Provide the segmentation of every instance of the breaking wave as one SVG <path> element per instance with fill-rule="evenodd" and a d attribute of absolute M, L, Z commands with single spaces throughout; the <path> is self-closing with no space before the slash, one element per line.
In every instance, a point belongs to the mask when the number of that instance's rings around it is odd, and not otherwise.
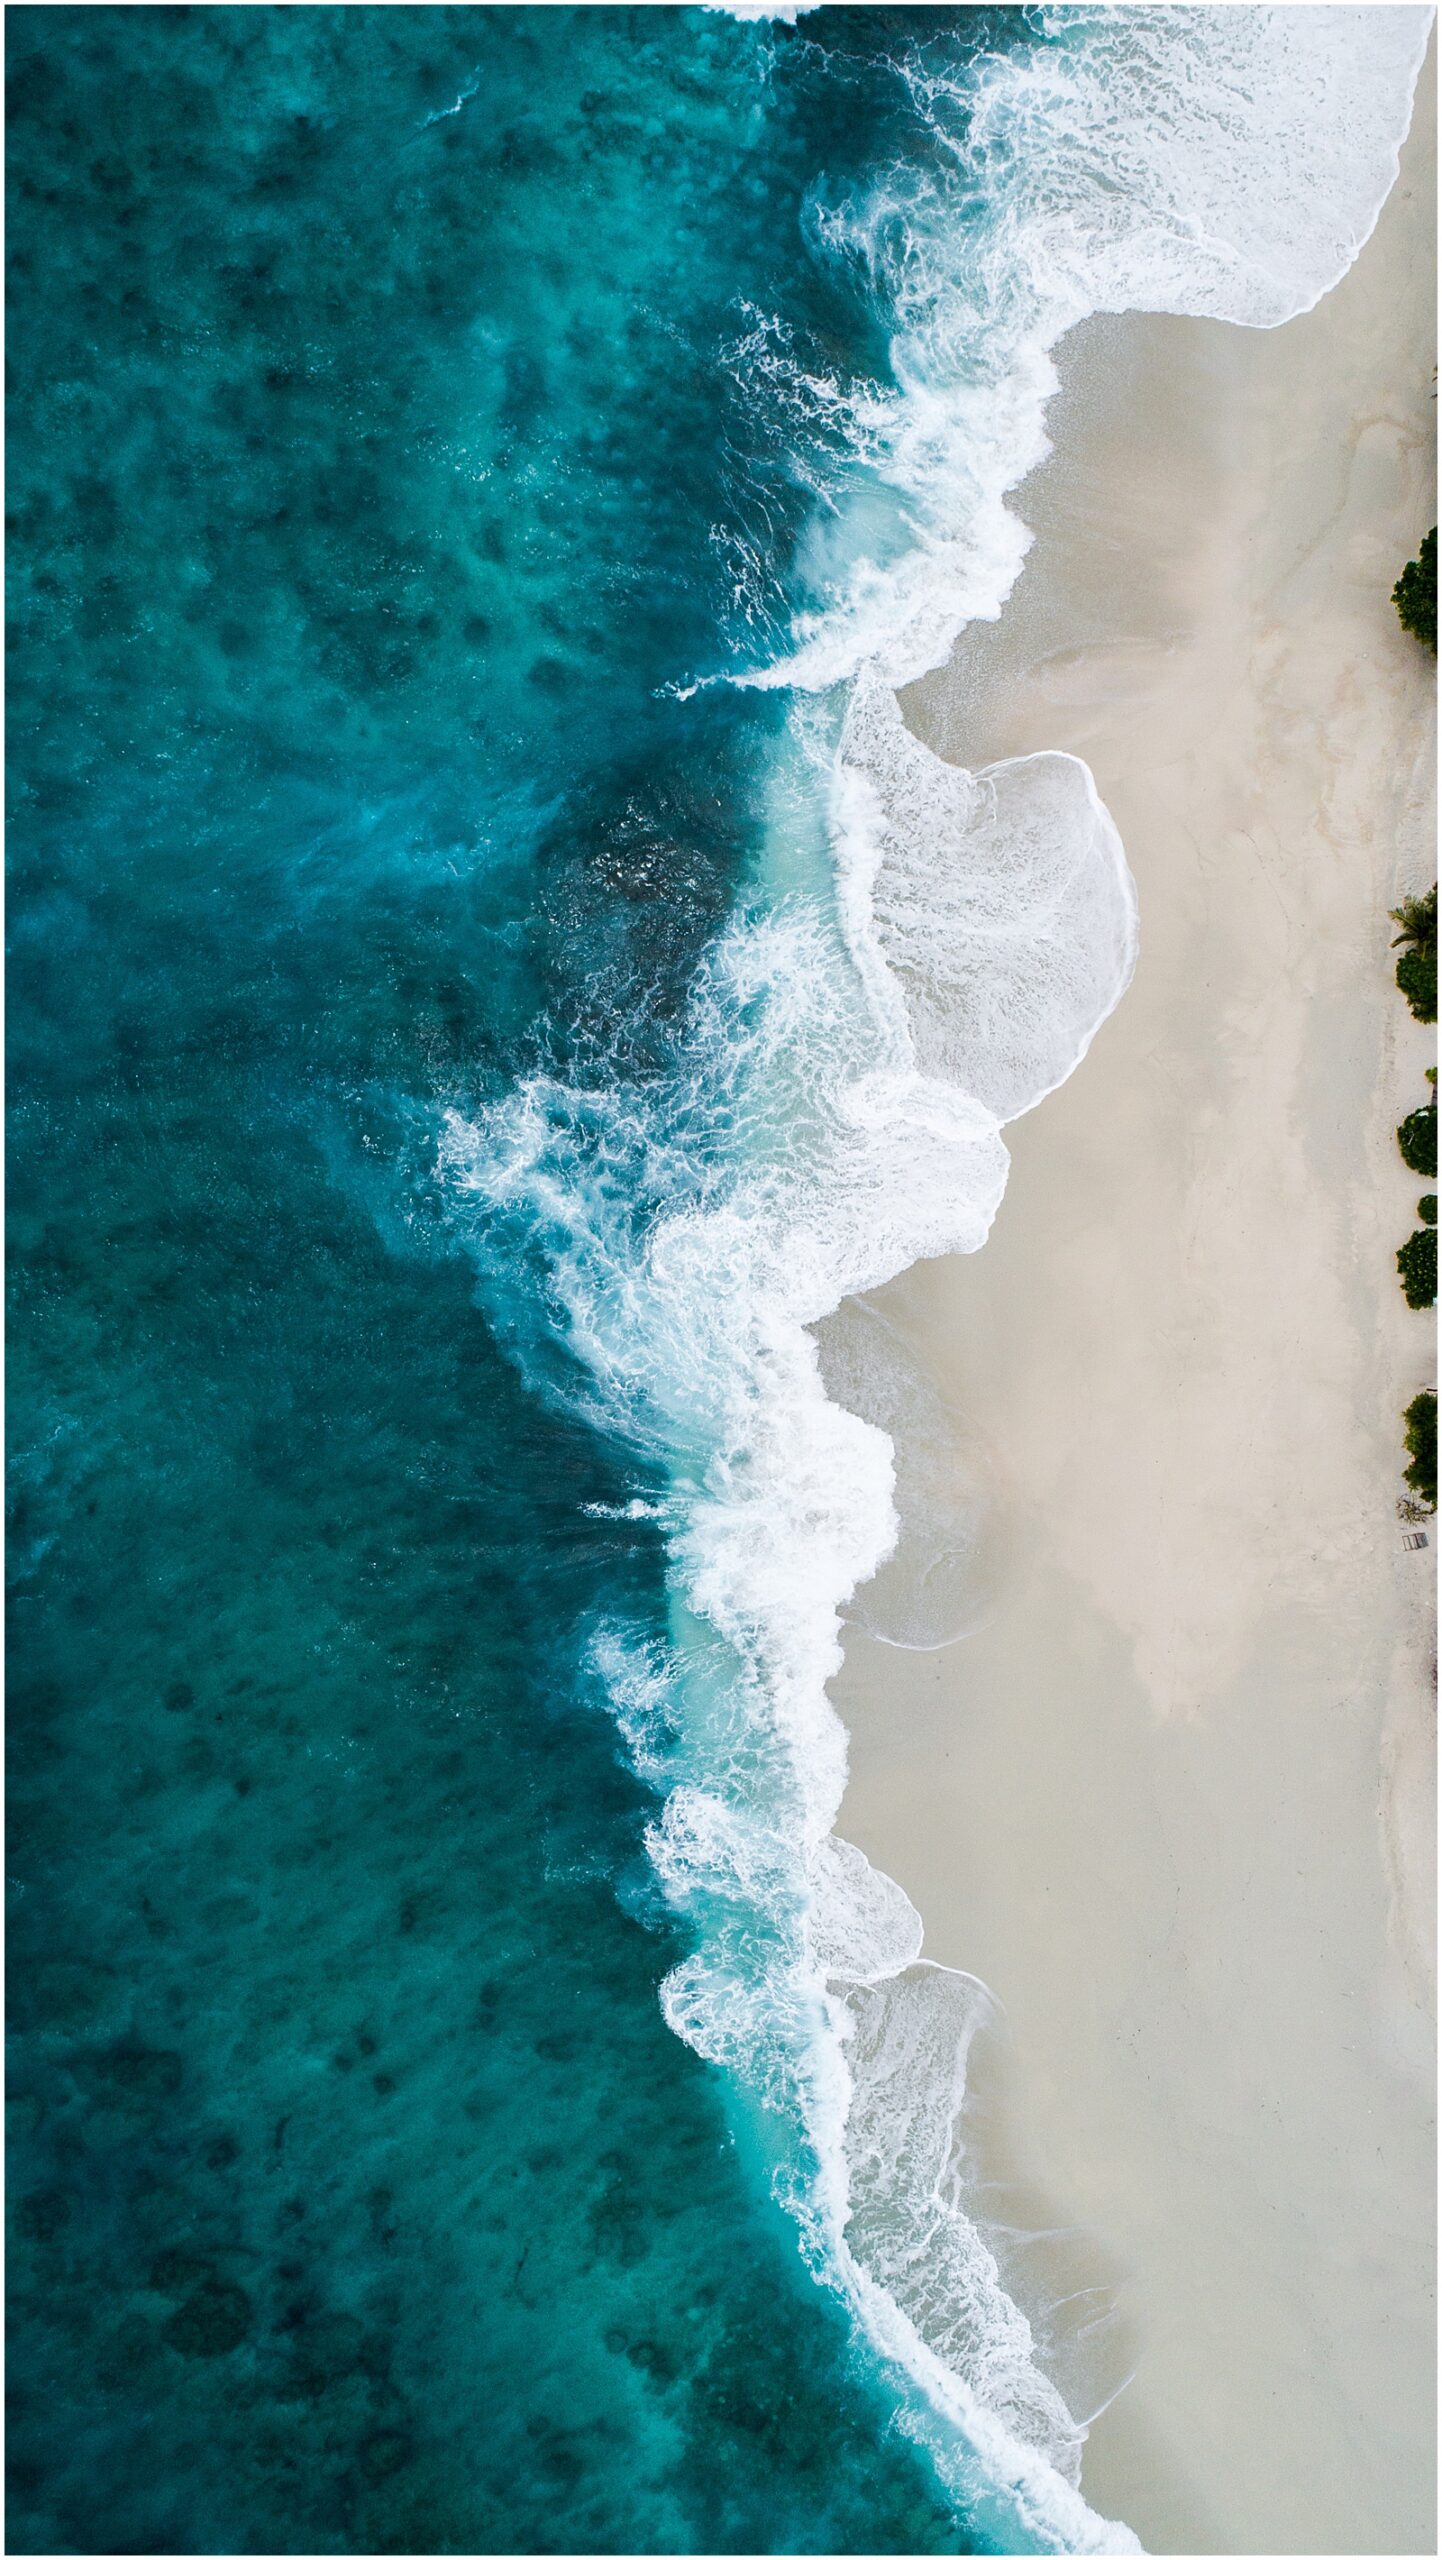
<path fill-rule="evenodd" d="M 979 2526 L 1007 2549 L 1128 2550 L 1135 2538 L 1091 2514 L 1078 2485 L 1094 2382 L 1043 2302 L 1023 2309 L 980 2205 L 967 2101 L 969 2059 L 991 2016 L 983 1986 L 923 1961 L 921 1922 L 902 1891 L 834 1833 L 846 1776 L 846 1737 L 827 1696 L 852 1596 L 891 1642 L 945 1643 L 970 1623 L 978 1516 L 958 1430 L 860 1299 L 921 1257 L 981 1247 L 1007 1180 L 1003 1127 L 1065 1080 L 1126 988 L 1136 955 L 1136 901 L 1117 832 L 1077 758 L 1043 753 L 968 773 L 944 764 L 905 727 L 895 687 L 942 662 L 967 622 L 1001 613 L 1029 540 L 1007 497 L 1043 457 L 1056 340 L 1091 311 L 1169 310 L 1270 328 L 1312 305 L 1356 256 L 1394 179 L 1429 17 L 1419 9 L 1147 9 L 1043 11 L 1035 44 L 980 59 L 938 38 L 898 40 L 917 145 L 853 201 L 812 205 L 816 254 L 849 270 L 890 339 L 890 381 L 847 389 L 803 371 L 781 321 L 759 327 L 753 397 L 783 404 L 800 476 L 825 486 L 791 579 L 786 636 L 735 679 L 791 695 L 774 750 L 764 871 L 703 962 L 661 1073 L 534 1073 L 484 1112 L 447 1120 L 442 1169 L 484 1275 L 529 1274 L 527 1363 L 628 1443 L 668 1544 L 671 1627 L 664 1648 L 619 1625 L 598 1630 L 592 1651 L 630 1755 L 657 1797 L 649 1853 L 669 1903 L 691 1923 L 691 1951 L 661 1990 L 673 2029 L 736 2079 L 817 2275 L 841 2289 L 895 2384 L 898 2414 Z M 847 1319 L 824 1358 L 811 1328 L 846 1305 Z M 824 411 L 826 452 L 803 448 Z"/>

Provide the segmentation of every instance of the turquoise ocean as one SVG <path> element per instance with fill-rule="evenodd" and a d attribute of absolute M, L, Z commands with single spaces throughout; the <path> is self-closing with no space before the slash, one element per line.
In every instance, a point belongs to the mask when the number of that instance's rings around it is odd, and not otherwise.
<path fill-rule="evenodd" d="M 1318 298 L 1356 255 L 1392 180 L 1429 20 L 1425 10 L 440 8 L 78 7 L 9 12 L 11 2550 L 26 2552 L 961 2552 L 1135 2548 L 1080 2495 L 1086 2359 L 1061 2307 L 1030 2300 L 969 2181 L 962 2096 L 980 1989 L 927 1963 L 906 1897 L 834 1835 L 845 1740 L 825 1694 L 857 1592 L 897 1642 L 944 1642 L 964 1616 L 967 1557 L 899 1462 L 927 1392 L 858 1324 L 851 1369 L 823 1380 L 814 1325 L 924 1254 L 981 1247 L 1006 1182 L 1005 1125 L 1065 1077 L 1128 982 L 1138 923 L 1123 848 L 1082 764 L 1062 754 L 961 775 L 908 734 L 895 698 L 1025 574 L 1024 474 L 1042 457 L 1055 342 L 1091 310 L 1171 309 L 1271 327 Z"/>

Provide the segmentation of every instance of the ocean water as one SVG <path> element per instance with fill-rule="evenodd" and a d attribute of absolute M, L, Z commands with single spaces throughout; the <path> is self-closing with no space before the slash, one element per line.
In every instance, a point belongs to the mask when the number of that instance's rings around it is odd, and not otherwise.
<path fill-rule="evenodd" d="M 1029 2299 L 973 2189 L 965 2072 L 987 1995 L 923 1959 L 918 1915 L 835 1834 L 845 1741 L 825 1695 L 848 1605 L 906 1644 L 962 1632 L 979 1571 L 927 1391 L 861 1307 L 825 1379 L 811 1327 L 923 1254 L 981 1247 L 1006 1182 L 1005 1123 L 1056 1087 L 1126 988 L 1138 925 L 1123 849 L 1083 765 L 1063 754 L 959 774 L 907 733 L 895 691 L 1007 600 L 1028 541 L 1012 492 L 1043 451 L 1055 339 L 1090 309 L 1159 307 L 1276 326 L 1344 272 L 1391 185 L 1428 23 L 1424 10 L 801 10 L 789 24 L 718 9 L 29 9 L 10 16 L 11 2548 L 92 2551 L 1086 2550 L 1135 2547 L 1078 2489 L 1094 2375 L 1060 2305 Z"/>

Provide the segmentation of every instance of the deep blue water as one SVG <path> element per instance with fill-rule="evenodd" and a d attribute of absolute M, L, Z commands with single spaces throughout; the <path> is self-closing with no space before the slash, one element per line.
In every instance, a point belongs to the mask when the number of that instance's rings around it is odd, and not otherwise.
<path fill-rule="evenodd" d="M 665 1601 L 656 1528 L 617 1518 L 637 1479 L 613 1443 L 521 1378 L 494 1286 L 482 1306 L 431 1177 L 438 1114 L 608 1042 L 644 1080 L 693 966 L 755 860 L 775 696 L 660 690 L 736 664 L 774 626 L 810 490 L 744 394 L 748 311 L 781 312 L 808 359 L 844 378 L 886 361 L 859 299 L 809 246 L 807 198 L 856 174 L 905 122 L 888 64 L 910 12 L 766 31 L 690 10 L 75 9 L 10 14 L 11 1356 L 11 2548 L 19 2550 L 874 2550 L 972 2547 L 736 2141 L 724 2081 L 663 2025 L 655 1986 L 686 1944 L 642 1853 L 650 1800 L 629 1772 L 585 1659 L 597 1613 L 660 1626 Z"/>

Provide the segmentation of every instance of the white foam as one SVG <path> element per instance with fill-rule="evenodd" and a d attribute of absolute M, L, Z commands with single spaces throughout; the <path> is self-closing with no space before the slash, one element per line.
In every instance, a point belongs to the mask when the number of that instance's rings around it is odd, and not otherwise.
<path fill-rule="evenodd" d="M 890 1555 L 858 1592 L 848 1613 L 881 1641 L 908 1650 L 934 1650 L 955 1642 L 987 1621 L 1005 1585 L 1010 1561 L 1010 1524 L 999 1489 L 1001 1462 L 943 1392 L 932 1370 L 868 1301 L 852 1298 L 823 1325 L 817 1337 L 823 1378 L 830 1398 L 886 1433 L 892 1441 L 898 1537 Z"/>
<path fill-rule="evenodd" d="M 1130 981 L 1136 957 L 1137 903 L 1120 840 L 1084 762 L 1068 754 L 1042 753 L 969 772 L 946 765 L 905 728 L 894 694 L 868 673 L 853 688 L 842 737 L 837 784 L 839 876 L 843 915 L 876 999 L 904 1029 L 912 1057 L 926 1076 L 978 1099 L 1003 1123 L 1028 1110 L 1068 1077 Z"/>
<path fill-rule="evenodd" d="M 701 5 L 710 12 L 729 15 L 744 21 L 775 20 L 794 25 L 797 18 L 823 5 L 823 0 L 701 0 Z"/>
<path fill-rule="evenodd" d="M 848 2246 L 970 2398 L 993 2413 L 1017 2443 L 1033 2448 L 1074 2488 L 1079 2477 L 1082 2435 L 1058 2393 L 1036 2366 L 1030 2324 L 1005 2294 L 994 2258 L 964 2208 L 954 2144 L 972 2038 L 991 2007 L 990 1996 L 974 1978 L 945 1969 L 915 1964 L 885 1980 L 849 1987 L 844 2006 L 846 2055 L 851 2081 L 847 2126 Z"/>
<path fill-rule="evenodd" d="M 922 1952 L 922 1919 L 900 1886 L 872 1866 L 863 1853 L 832 1832 L 814 1850 L 808 1871 L 812 1903 L 812 1945 L 816 1960 L 826 1974 L 860 1984 L 883 1980 L 913 1964 Z"/>
<path fill-rule="evenodd" d="M 758 685 L 826 688 L 869 665 L 896 687 L 943 663 L 966 624 L 1000 614 L 1030 539 L 1005 499 L 1046 455 L 1045 406 L 1057 383 L 1050 353 L 1066 330 L 1094 312 L 1159 311 L 1270 328 L 1308 309 L 1347 272 L 1393 184 L 1432 15 L 1426 7 L 1102 7 L 1045 12 L 1052 42 L 950 64 L 936 45 L 916 46 L 907 75 L 935 147 L 929 165 L 897 165 L 853 203 L 816 210 L 817 245 L 856 270 L 891 325 L 892 395 L 868 387 L 856 407 L 852 440 L 869 484 L 853 501 L 851 530 L 831 524 L 816 601 L 794 617 L 791 646 L 741 679 Z M 867 538 L 878 480 L 897 498 L 905 541 L 879 548 Z"/>

